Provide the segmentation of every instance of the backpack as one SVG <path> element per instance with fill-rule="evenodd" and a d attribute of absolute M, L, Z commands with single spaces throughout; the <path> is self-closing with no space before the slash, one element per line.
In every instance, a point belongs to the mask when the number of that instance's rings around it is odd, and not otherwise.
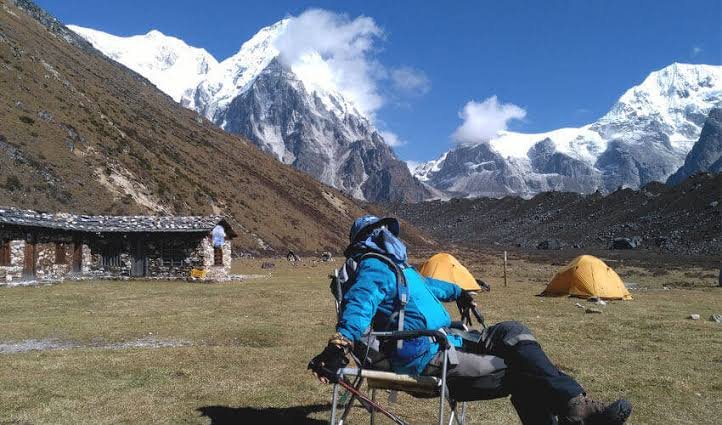
<path fill-rule="evenodd" d="M 365 258 L 375 258 L 387 264 L 395 273 L 397 284 L 397 307 L 395 312 L 398 316 L 398 330 L 403 330 L 403 324 L 406 304 L 408 303 L 409 293 L 405 277 L 400 267 L 390 258 L 382 254 L 370 252 L 362 255 L 357 261 L 350 257 L 346 259 L 343 265 L 337 269 L 329 276 L 331 280 L 329 288 L 335 299 L 337 315 L 337 320 L 340 319 L 341 310 L 344 294 L 354 285 L 358 266 Z M 362 363 L 366 366 L 378 370 L 390 370 L 391 366 L 387 354 L 382 352 L 380 342 L 374 336 L 366 336 L 363 342 L 355 346 L 355 354 L 358 359 L 363 359 Z M 400 349 L 404 344 L 400 339 L 395 346 Z"/>
<path fill-rule="evenodd" d="M 340 314 L 344 294 L 348 291 L 355 282 L 356 273 L 359 265 L 364 259 L 371 258 L 377 259 L 387 264 L 395 272 L 397 283 L 397 301 L 399 320 L 399 330 L 403 330 L 403 319 L 405 307 L 408 302 L 409 293 L 405 277 L 400 267 L 390 258 L 382 254 L 370 252 L 362 255 L 357 261 L 350 257 L 346 259 L 343 265 L 334 271 L 334 275 L 330 275 L 331 280 L 329 288 L 335 299 L 336 304 L 337 316 Z"/>

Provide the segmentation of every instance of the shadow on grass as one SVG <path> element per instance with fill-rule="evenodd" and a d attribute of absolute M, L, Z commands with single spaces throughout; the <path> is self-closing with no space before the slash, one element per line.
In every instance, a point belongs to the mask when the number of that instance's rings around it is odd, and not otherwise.
<path fill-rule="evenodd" d="M 277 425 L 314 425 L 327 424 L 327 421 L 308 418 L 309 414 L 330 410 L 330 404 L 315 404 L 306 406 L 295 406 L 283 408 L 265 408 L 243 407 L 213 406 L 206 406 L 196 409 L 203 416 L 210 418 L 212 425 L 249 424 L 259 424 L 263 423 Z"/>

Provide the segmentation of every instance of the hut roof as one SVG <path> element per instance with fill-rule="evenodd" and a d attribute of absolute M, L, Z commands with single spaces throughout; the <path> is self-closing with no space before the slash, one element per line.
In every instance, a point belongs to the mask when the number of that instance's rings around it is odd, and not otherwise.
<path fill-rule="evenodd" d="M 50 213 L 12 208 L 0 207 L 0 224 L 48 228 L 62 230 L 100 233 L 107 232 L 209 232 L 218 224 L 224 227 L 228 236 L 232 238 L 237 235 L 223 216 L 122 216 L 100 215 L 78 215 L 66 213 Z"/>

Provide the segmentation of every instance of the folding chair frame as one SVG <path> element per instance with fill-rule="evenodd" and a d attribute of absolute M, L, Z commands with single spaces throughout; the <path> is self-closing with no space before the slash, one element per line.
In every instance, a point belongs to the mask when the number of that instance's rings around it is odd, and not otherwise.
<path fill-rule="evenodd" d="M 375 425 L 375 412 L 380 412 L 399 425 L 407 424 L 402 419 L 389 412 L 376 402 L 376 389 L 372 388 L 370 397 L 362 393 L 360 389 L 364 381 L 362 369 L 344 368 L 339 371 L 338 380 L 333 386 L 331 425 L 342 425 L 349 414 L 355 400 L 359 399 L 370 414 L 370 424 Z M 382 339 L 393 339 L 400 340 L 426 336 L 435 339 L 443 353 L 443 359 L 439 390 L 438 425 L 444 425 L 445 406 L 448 401 L 450 412 L 449 424 L 457 423 L 459 425 L 465 425 L 466 403 L 462 403 L 460 415 L 456 413 L 457 402 L 448 398 L 447 378 L 448 352 L 451 348 L 445 334 L 440 331 L 418 330 L 420 331 L 372 332 L 369 335 Z M 338 420 L 339 387 L 343 387 L 351 394 L 350 398 Z M 356 376 L 356 382 L 352 384 L 345 379 L 349 376 Z"/>

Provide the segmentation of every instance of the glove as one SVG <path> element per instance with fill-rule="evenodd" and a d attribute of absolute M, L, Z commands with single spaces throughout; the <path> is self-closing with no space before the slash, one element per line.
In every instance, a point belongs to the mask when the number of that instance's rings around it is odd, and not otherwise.
<path fill-rule="evenodd" d="M 466 310 L 470 308 L 477 307 L 473 297 L 474 292 L 470 291 L 462 291 L 461 295 L 456 299 L 457 307 L 462 311 Z"/>
<path fill-rule="evenodd" d="M 346 366 L 349 362 L 346 356 L 346 351 L 344 347 L 331 343 L 329 343 L 323 351 L 309 362 L 308 367 L 317 377 L 322 382 L 326 383 L 330 382 L 334 383 L 338 382 L 338 370 Z"/>

